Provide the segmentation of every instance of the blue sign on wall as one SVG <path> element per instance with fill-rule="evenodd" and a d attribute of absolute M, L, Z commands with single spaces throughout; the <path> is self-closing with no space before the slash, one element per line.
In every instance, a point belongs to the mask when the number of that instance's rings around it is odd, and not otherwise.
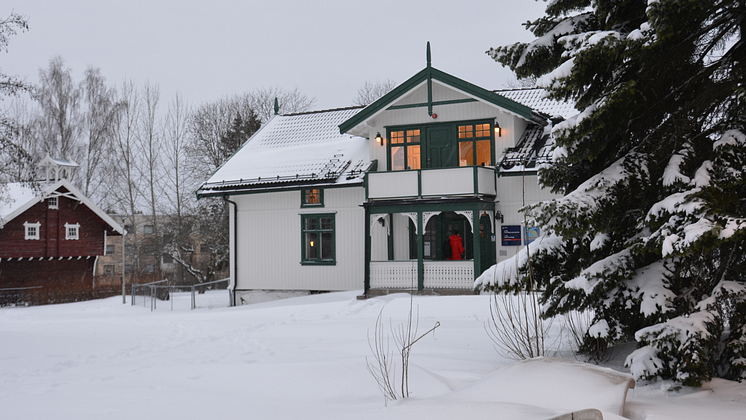
<path fill-rule="evenodd" d="M 525 238 L 526 244 L 529 244 L 538 238 L 540 234 L 540 228 L 538 227 L 528 227 L 530 228 L 526 228 Z"/>
<path fill-rule="evenodd" d="M 521 225 L 502 225 L 501 228 L 502 242 L 502 246 L 520 246 L 522 241 L 521 232 Z"/>

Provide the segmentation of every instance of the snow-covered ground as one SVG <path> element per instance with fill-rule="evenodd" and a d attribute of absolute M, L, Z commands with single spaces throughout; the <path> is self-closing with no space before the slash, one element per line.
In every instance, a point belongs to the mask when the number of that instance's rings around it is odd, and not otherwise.
<path fill-rule="evenodd" d="M 534 374 L 521 374 L 520 366 L 499 356 L 484 329 L 490 312 L 488 296 L 414 297 L 414 306 L 419 309 L 420 333 L 440 322 L 440 328 L 414 345 L 411 356 L 410 383 L 411 398 L 386 404 L 365 364 L 373 357 L 367 339 L 382 308 L 387 334 L 389 322 L 395 326 L 405 321 L 411 300 L 406 294 L 357 301 L 356 292 L 334 293 L 233 308 L 220 307 L 227 301 L 224 290 L 202 298 L 214 303 L 189 311 L 189 294 L 180 294 L 172 303 L 159 301 L 155 312 L 146 306 L 123 304 L 121 297 L 71 304 L 21 308 L 0 308 L 0 417 L 24 419 L 194 419 L 241 418 L 264 419 L 433 419 L 482 418 L 545 419 L 564 412 L 555 400 L 587 405 L 604 404 L 604 386 L 584 386 L 581 376 L 547 367 L 561 385 L 557 386 L 557 398 L 539 397 L 538 389 L 547 389 Z M 746 384 L 716 380 L 699 389 L 668 390 L 670 383 L 640 385 L 629 391 L 624 416 L 631 419 L 746 419 Z M 560 334 L 559 322 L 554 324 L 552 334 Z M 619 418 L 606 413 L 604 418 Z"/>

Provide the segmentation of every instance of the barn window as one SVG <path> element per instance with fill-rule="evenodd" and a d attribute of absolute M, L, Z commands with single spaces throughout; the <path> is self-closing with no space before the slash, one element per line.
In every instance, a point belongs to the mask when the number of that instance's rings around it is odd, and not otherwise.
<path fill-rule="evenodd" d="M 54 196 L 56 197 L 49 197 L 48 200 L 48 208 L 51 209 L 58 209 L 58 197 Z"/>
<path fill-rule="evenodd" d="M 104 268 L 104 275 L 109 276 L 111 276 L 115 274 L 115 269 L 114 265 L 105 265 Z"/>
<path fill-rule="evenodd" d="M 65 223 L 65 230 L 66 234 L 65 239 L 68 240 L 78 240 L 79 238 L 79 229 L 80 225 L 78 223 L 74 224 Z"/>
<path fill-rule="evenodd" d="M 318 214 L 316 215 L 301 215 L 302 237 L 303 242 L 302 253 L 302 264 L 335 264 L 335 219 L 334 214 Z"/>
<path fill-rule="evenodd" d="M 26 222 L 24 223 L 25 231 L 25 240 L 39 240 L 40 238 L 39 231 L 40 233 L 40 227 L 41 223 L 37 222 L 33 223 Z"/>
<path fill-rule="evenodd" d="M 114 255 L 115 253 L 115 246 L 113 245 L 106 245 L 105 251 L 105 255 Z"/>

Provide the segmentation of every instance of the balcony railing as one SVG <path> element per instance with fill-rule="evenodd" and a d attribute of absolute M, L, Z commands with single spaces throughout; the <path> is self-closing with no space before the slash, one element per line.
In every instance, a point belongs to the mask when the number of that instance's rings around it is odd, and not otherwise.
<path fill-rule="evenodd" d="M 496 195 L 495 169 L 491 167 L 470 166 L 463 167 L 385 172 L 371 172 L 367 174 L 367 182 L 366 195 L 369 200 L 384 199 L 394 199 L 428 197 L 487 195 Z"/>

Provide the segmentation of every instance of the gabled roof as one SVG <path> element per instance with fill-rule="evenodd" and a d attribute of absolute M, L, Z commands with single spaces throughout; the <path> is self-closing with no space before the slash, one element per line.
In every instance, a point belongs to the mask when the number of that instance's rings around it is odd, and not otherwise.
<path fill-rule="evenodd" d="M 368 106 L 351 118 L 339 125 L 340 133 L 346 133 L 385 110 L 400 98 L 424 83 L 430 83 L 434 80 L 449 86 L 476 100 L 481 101 L 497 106 L 528 120 L 533 120 L 533 113 L 531 108 L 527 106 L 493 92 L 480 87 L 432 67 L 428 63 L 427 67 L 396 87 L 390 92 Z M 428 105 L 431 111 L 433 105 L 439 104 L 430 98 Z"/>
<path fill-rule="evenodd" d="M 516 173 L 521 173 L 524 171 L 534 172 L 542 165 L 552 163 L 552 152 L 553 140 L 547 128 L 539 125 L 529 125 L 524 132 L 516 147 L 507 148 L 499 159 L 499 170 L 501 174 Z"/>
<path fill-rule="evenodd" d="M 340 123 L 354 116 L 361 107 L 330 110 L 274 116 L 257 132 L 201 186 L 197 192 L 198 197 L 213 196 L 234 192 L 278 188 L 295 188 L 301 185 L 337 185 L 362 184 L 365 171 L 371 164 L 367 139 L 347 134 L 341 134 L 337 128 Z"/>
<path fill-rule="evenodd" d="M 76 188 L 66 180 L 62 179 L 52 184 L 52 183 L 35 187 L 29 184 L 13 183 L 5 184 L 5 188 L 0 196 L 0 228 L 9 222 L 22 214 L 31 207 L 47 198 L 57 196 L 64 196 L 80 202 L 90 209 L 106 223 L 117 233 L 123 234 L 124 229 L 106 213 L 93 203 Z M 57 191 L 64 187 L 68 191 L 64 192 Z"/>

